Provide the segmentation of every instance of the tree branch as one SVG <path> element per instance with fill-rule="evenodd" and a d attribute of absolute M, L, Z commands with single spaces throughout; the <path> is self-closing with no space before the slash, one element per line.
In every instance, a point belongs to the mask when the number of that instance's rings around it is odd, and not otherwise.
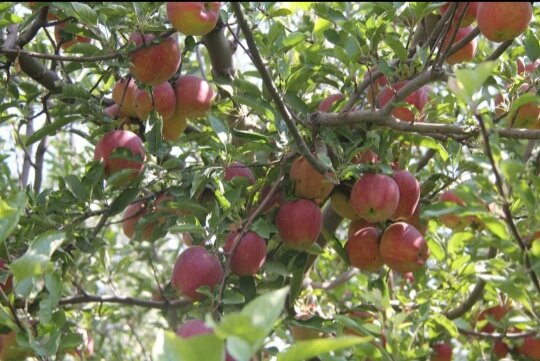
<path fill-rule="evenodd" d="M 120 304 L 132 306 L 137 306 L 147 308 L 152 308 L 164 310 L 174 308 L 180 308 L 191 305 L 192 303 L 183 299 L 172 301 L 156 301 L 139 299 L 130 297 L 112 296 L 100 296 L 84 294 L 77 295 L 61 299 L 58 304 L 63 305 L 83 304 L 90 303 L 105 303 Z"/>

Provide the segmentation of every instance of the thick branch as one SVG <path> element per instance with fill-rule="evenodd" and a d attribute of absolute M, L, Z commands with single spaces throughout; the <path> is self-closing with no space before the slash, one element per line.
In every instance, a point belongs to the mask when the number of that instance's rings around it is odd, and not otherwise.
<path fill-rule="evenodd" d="M 81 294 L 75 296 L 64 298 L 59 301 L 59 305 L 83 304 L 90 303 L 108 303 L 119 304 L 149 308 L 162 309 L 181 308 L 192 304 L 191 302 L 186 300 L 164 301 L 157 301 L 138 299 L 130 297 L 110 296 L 98 296 L 85 294 Z"/>
<path fill-rule="evenodd" d="M 511 339 L 517 339 L 524 338 L 536 334 L 536 330 L 531 330 L 518 333 L 492 333 L 480 332 L 471 330 L 467 330 L 460 327 L 458 327 L 458 331 L 462 334 L 470 336 L 474 336 L 489 339 L 500 339 L 504 338 Z"/>
<path fill-rule="evenodd" d="M 223 78 L 232 80 L 236 71 L 233 55 L 234 51 L 231 42 L 226 38 L 225 33 L 226 28 L 221 19 L 218 19 L 218 25 L 208 34 L 202 37 L 202 41 L 208 52 L 212 66 L 212 71 L 214 78 Z"/>

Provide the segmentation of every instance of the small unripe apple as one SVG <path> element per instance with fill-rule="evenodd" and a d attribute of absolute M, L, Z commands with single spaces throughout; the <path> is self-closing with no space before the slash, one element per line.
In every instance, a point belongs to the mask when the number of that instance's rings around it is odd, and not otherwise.
<path fill-rule="evenodd" d="M 103 161 L 106 178 L 119 171 L 126 169 L 132 169 L 131 174 L 124 181 L 132 180 L 142 173 L 144 167 L 145 153 L 142 141 L 137 135 L 129 131 L 119 130 L 114 130 L 104 135 L 96 145 L 94 155 L 94 160 Z M 123 148 L 129 149 L 129 159 L 112 153 Z"/>
<path fill-rule="evenodd" d="M 531 335 L 524 338 L 521 346 L 517 350 L 519 354 L 528 358 L 534 361 L 540 361 L 540 337 Z"/>
<path fill-rule="evenodd" d="M 220 2 L 167 2 L 166 7 L 168 19 L 173 27 L 185 35 L 205 35 L 212 31 L 216 25 L 219 16 L 220 6 Z"/>
<path fill-rule="evenodd" d="M 203 246 L 191 246 L 182 252 L 177 259 L 174 266 L 171 283 L 173 287 L 177 290 L 186 298 L 191 301 L 201 300 L 204 296 L 196 290 L 204 285 L 212 288 L 218 285 L 223 280 L 223 269 L 217 257 L 211 254 Z"/>
<path fill-rule="evenodd" d="M 179 67 L 181 59 L 181 53 L 176 36 L 172 35 L 157 44 L 144 47 L 132 53 L 131 58 L 132 65 L 130 70 L 134 77 L 142 83 L 149 85 L 158 85 L 163 83 L 170 79 L 177 71 Z M 144 34 L 144 36 L 139 33 L 132 33 L 128 41 L 138 46 L 145 44 L 151 44 L 155 37 L 153 34 Z"/>
<path fill-rule="evenodd" d="M 476 19 L 476 15 L 479 3 L 477 2 L 468 2 L 468 6 L 461 22 L 460 27 L 466 27 L 472 24 Z M 459 2 L 455 13 L 455 17 L 452 25 L 456 23 L 463 12 L 464 8 L 467 3 L 463 2 Z M 448 2 L 441 6 L 440 10 L 440 14 L 443 15 L 448 11 L 450 4 Z"/>
<path fill-rule="evenodd" d="M 176 96 L 172 86 L 168 81 L 153 87 L 151 96 L 145 90 L 136 88 L 134 102 L 138 118 L 142 120 L 145 120 L 154 108 L 163 118 L 168 118 L 172 117 L 176 109 Z"/>
<path fill-rule="evenodd" d="M 361 219 L 356 213 L 352 207 L 350 203 L 349 195 L 342 190 L 336 189 L 332 194 L 330 199 L 332 207 L 336 213 L 342 217 L 347 219 L 356 220 Z"/>
<path fill-rule="evenodd" d="M 381 268 L 384 264 L 379 251 L 379 246 L 380 232 L 374 227 L 367 227 L 358 231 L 351 237 L 350 237 L 345 245 L 345 250 L 348 256 L 351 265 L 363 271 L 375 271 Z"/>
<path fill-rule="evenodd" d="M 340 101 L 344 99 L 344 95 L 340 93 L 336 93 L 338 94 L 333 94 L 327 97 L 319 104 L 318 111 L 323 112 L 329 112 L 334 104 L 335 103 Z"/>
<path fill-rule="evenodd" d="M 250 168 L 243 164 L 239 162 L 234 162 L 227 167 L 225 171 L 224 180 L 228 181 L 232 181 L 235 177 L 243 178 L 247 179 L 250 185 L 255 183 L 255 177 L 253 173 Z"/>
<path fill-rule="evenodd" d="M 164 140 L 169 141 L 174 141 L 178 140 L 181 135 L 187 127 L 187 118 L 183 115 L 177 112 L 176 112 L 169 118 L 163 118 L 163 124 L 162 133 Z"/>
<path fill-rule="evenodd" d="M 11 272 L 9 272 L 8 276 L 4 282 L 0 282 L 0 289 L 6 294 L 10 293 L 13 287 L 13 276 Z M 8 264 L 6 260 L 0 258 L 0 269 L 7 271 L 9 270 Z"/>
<path fill-rule="evenodd" d="M 447 343 L 444 342 L 433 345 L 433 351 L 431 355 L 430 361 L 451 361 L 452 359 L 452 355 L 453 351 L 451 346 Z"/>
<path fill-rule="evenodd" d="M 389 219 L 393 214 L 397 208 L 400 196 L 398 186 L 392 178 L 382 174 L 374 174 L 368 173 L 361 177 L 354 185 L 351 192 L 350 202 L 357 214 L 363 219 L 369 222 L 380 222 Z"/>
<path fill-rule="evenodd" d="M 329 172 L 325 175 L 321 174 L 311 165 L 307 159 L 301 156 L 294 160 L 291 166 L 289 175 L 290 179 L 294 181 L 294 192 L 297 197 L 314 200 L 315 202 L 319 203 L 326 199 L 330 194 L 334 186 L 327 178 L 335 178 L 333 174 Z"/>
<path fill-rule="evenodd" d="M 235 250 L 230 256 L 230 266 L 233 273 L 239 276 L 255 275 L 260 270 L 266 259 L 266 243 L 256 232 L 247 232 L 240 240 Z M 231 252 L 238 233 L 237 231 L 231 233 L 227 236 L 224 248 L 224 252 Z"/>
<path fill-rule="evenodd" d="M 314 244 L 319 236 L 322 229 L 322 214 L 320 208 L 312 201 L 304 199 L 299 199 L 294 201 L 290 201 L 283 204 L 278 211 L 276 218 L 276 224 L 281 240 L 287 245 L 293 248 L 300 249 L 305 249 Z"/>
<path fill-rule="evenodd" d="M 480 31 L 487 39 L 496 42 L 501 42 L 514 39 L 521 34 L 527 29 L 532 18 L 533 10 L 532 6 L 530 2 L 480 2 L 477 11 L 477 20 Z"/>
<path fill-rule="evenodd" d="M 399 189 L 399 201 L 397 207 L 392 216 L 392 220 L 396 221 L 399 220 L 403 220 L 412 217 L 413 214 L 418 205 L 420 197 L 420 185 L 415 176 L 406 170 L 399 170 L 394 173 L 393 178 Z"/>
<path fill-rule="evenodd" d="M 185 75 L 179 77 L 175 83 L 176 103 L 176 114 L 183 116 L 188 119 L 193 120 L 206 116 L 209 111 L 210 111 L 215 94 L 211 86 L 203 79 L 193 75 Z"/>
<path fill-rule="evenodd" d="M 139 201 L 129 205 L 124 212 L 123 217 L 122 228 L 125 235 L 130 238 L 133 238 L 136 232 L 136 227 L 142 217 L 148 214 L 148 208 L 147 204 L 143 201 Z M 154 223 L 147 223 L 141 231 L 141 237 L 144 241 L 150 239 L 154 230 Z"/>
<path fill-rule="evenodd" d="M 413 272 L 419 270 L 424 264 L 429 255 L 429 249 L 426 241 L 418 230 L 412 226 L 404 222 L 398 222 L 389 226 L 384 232 L 381 239 L 379 248 L 381 256 L 385 264 L 389 266 L 392 270 L 402 273 Z"/>
<path fill-rule="evenodd" d="M 360 220 L 355 220 L 350 223 L 348 230 L 348 238 L 352 238 L 353 235 L 360 230 L 367 227 L 375 227 L 375 225 L 366 221 L 362 219 L 358 219 Z"/>
<path fill-rule="evenodd" d="M 503 319 L 507 312 L 506 308 L 500 305 L 498 305 L 486 309 L 481 312 L 478 317 L 477 322 L 481 322 L 481 324 L 486 324 L 481 328 L 481 332 L 489 333 L 493 333 L 496 329 L 495 325 L 488 321 L 487 325 L 484 321 L 485 320 L 491 319 L 499 323 Z"/>
<path fill-rule="evenodd" d="M 113 88 L 112 97 L 115 102 L 120 108 L 122 113 L 128 116 L 133 117 L 137 117 L 137 112 L 135 106 L 135 95 L 138 89 L 136 85 L 134 80 L 130 78 L 122 78 L 117 81 Z"/>
<path fill-rule="evenodd" d="M 468 43 L 456 52 L 448 57 L 447 56 L 446 62 L 451 65 L 464 62 L 469 61 L 473 59 L 476 53 L 477 43 L 477 38 L 474 38 Z M 443 43 L 442 48 L 446 50 L 448 48 L 454 45 L 474 30 L 475 29 L 471 26 L 459 28 L 454 41 L 451 46 L 450 43 L 451 34 L 453 34 L 454 29 L 450 29 L 447 37 Z"/>
<path fill-rule="evenodd" d="M 427 86 L 423 86 L 406 97 L 404 101 L 413 106 L 420 112 L 421 112 L 429 100 L 429 89 Z M 379 108 L 383 108 L 389 102 L 393 101 L 395 93 L 398 91 L 408 83 L 408 81 L 402 81 L 392 85 L 386 86 L 381 92 L 378 99 Z M 392 115 L 399 120 L 409 122 L 413 122 L 415 119 L 415 115 L 409 108 L 397 106 L 392 110 Z"/>
<path fill-rule="evenodd" d="M 65 50 L 78 43 L 90 43 L 91 39 L 84 36 L 78 35 L 73 34 L 64 30 L 66 23 L 60 23 L 55 25 L 54 32 L 55 39 L 57 43 L 61 43 L 61 49 Z"/>

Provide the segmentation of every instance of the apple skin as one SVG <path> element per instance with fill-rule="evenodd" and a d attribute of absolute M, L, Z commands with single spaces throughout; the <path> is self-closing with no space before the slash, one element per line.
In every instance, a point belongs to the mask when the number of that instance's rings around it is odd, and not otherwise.
<path fill-rule="evenodd" d="M 326 173 L 327 176 L 320 174 L 302 155 L 294 160 L 291 166 L 289 174 L 289 178 L 294 181 L 294 192 L 297 197 L 313 200 L 317 203 L 324 201 L 329 196 L 335 186 L 326 179 L 329 178 L 336 178 L 331 172 Z"/>
<path fill-rule="evenodd" d="M 350 237 L 345 245 L 345 250 L 349 258 L 351 265 L 363 271 L 368 271 L 372 272 L 376 271 L 382 267 L 384 263 L 383 262 L 379 252 L 379 246 L 380 232 L 374 227 L 366 227 L 358 231 L 351 237 Z"/>
<path fill-rule="evenodd" d="M 332 207 L 336 213 L 342 217 L 342 218 L 346 218 L 352 220 L 357 220 L 361 218 L 356 214 L 350 203 L 350 199 L 348 194 L 343 191 L 337 188 L 332 194 L 330 200 Z"/>
<path fill-rule="evenodd" d="M 358 219 L 360 220 L 355 220 L 350 223 L 348 230 L 348 238 L 350 239 L 357 232 L 364 228 L 369 227 L 375 227 L 375 225 L 366 221 L 362 219 Z"/>
<path fill-rule="evenodd" d="M 191 120 L 206 116 L 206 114 L 210 111 L 215 95 L 214 91 L 207 81 L 193 75 L 185 75 L 178 78 L 175 85 L 176 101 L 176 114 Z"/>
<path fill-rule="evenodd" d="M 137 117 L 137 111 L 135 105 L 135 96 L 138 89 L 136 85 L 134 80 L 130 78 L 122 78 L 116 82 L 113 88 L 112 94 L 112 98 L 115 102 L 120 108 L 122 113 L 128 116 L 133 117 Z"/>
<path fill-rule="evenodd" d="M 500 2 L 482 2 L 478 4 L 477 15 L 477 21 L 480 32 L 488 39 L 494 42 L 501 42 L 514 39 L 521 34 L 527 29 L 532 18 L 532 6 L 530 2 L 514 2 L 510 3 Z"/>
<path fill-rule="evenodd" d="M 340 93 L 336 93 L 338 94 L 333 94 L 327 97 L 322 101 L 321 102 L 318 107 L 318 111 L 323 112 L 329 112 L 332 108 L 333 104 L 342 100 L 345 99 L 344 95 Z"/>
<path fill-rule="evenodd" d="M 404 274 L 405 273 L 417 271 L 424 265 L 426 260 L 429 256 L 429 249 L 426 241 L 418 230 L 412 226 L 404 222 L 398 222 L 389 226 L 384 232 L 381 239 L 379 251 L 384 262 L 387 266 L 393 270 Z"/>
<path fill-rule="evenodd" d="M 129 205 L 124 212 L 122 226 L 123 232 L 128 238 L 132 239 L 136 232 L 136 227 L 141 218 L 147 214 L 148 214 L 148 205 L 143 201 L 139 201 Z M 141 237 L 144 241 L 150 239 L 154 230 L 154 223 L 148 223 L 141 231 Z"/>
<path fill-rule="evenodd" d="M 318 205 L 312 201 L 304 199 L 298 199 L 298 200 L 286 202 L 280 207 L 276 216 L 276 224 L 280 237 L 284 244 L 288 245 L 289 247 L 302 250 L 307 248 L 315 243 L 321 232 L 322 228 L 322 214 Z"/>
<path fill-rule="evenodd" d="M 220 6 L 220 2 L 167 2 L 166 7 L 168 18 L 174 28 L 185 35 L 205 35 L 212 31 L 215 27 L 219 16 Z"/>
<path fill-rule="evenodd" d="M 10 293 L 13 287 L 13 276 L 10 272 L 5 282 L 4 283 L 0 283 L 0 289 L 6 294 Z M 5 270 L 9 270 L 8 264 L 6 260 L 0 258 L 0 269 Z"/>
<path fill-rule="evenodd" d="M 72 46 L 78 43 L 90 43 L 91 39 L 84 36 L 72 34 L 64 30 L 66 23 L 62 23 L 55 25 L 54 32 L 55 41 L 59 44 L 62 40 L 61 47 L 64 51 L 68 49 Z"/>
<path fill-rule="evenodd" d="M 267 250 L 266 243 L 256 232 L 247 232 L 241 239 L 235 250 L 231 255 L 230 264 L 232 272 L 239 276 L 248 276 L 255 275 L 260 270 L 266 259 L 266 254 Z M 232 251 L 234 241 L 238 234 L 238 231 L 233 231 L 227 237 L 224 247 L 224 251 L 228 253 Z"/>
<path fill-rule="evenodd" d="M 427 229 L 427 227 L 424 222 L 421 221 L 420 216 L 420 204 L 418 204 L 412 216 L 401 220 L 413 226 L 424 236 L 425 236 Z"/>
<path fill-rule="evenodd" d="M 483 321 L 489 319 L 487 318 L 493 319 L 498 322 L 499 322 L 503 319 L 507 312 L 506 308 L 500 305 L 498 305 L 486 309 L 481 312 L 478 317 L 477 322 Z M 489 333 L 493 333 L 496 329 L 495 325 L 489 322 L 484 326 L 482 327 L 481 332 Z"/>
<path fill-rule="evenodd" d="M 540 361 L 540 338 L 537 336 L 533 336 L 531 335 L 524 338 L 521 346 L 517 348 L 518 353 L 524 356 L 529 358 L 534 361 Z"/>
<path fill-rule="evenodd" d="M 369 164 L 367 163 L 375 164 L 380 162 L 380 160 L 378 156 L 375 152 L 370 149 L 367 149 L 367 150 L 360 152 L 353 157 L 351 161 L 352 163 L 357 164 Z"/>
<path fill-rule="evenodd" d="M 183 115 L 176 112 L 169 118 L 163 118 L 163 122 L 162 135 L 165 141 L 174 141 L 178 140 L 187 127 L 187 118 Z"/>
<path fill-rule="evenodd" d="M 223 269 L 217 257 L 211 254 L 203 246 L 191 246 L 182 252 L 177 259 L 174 266 L 171 283 L 173 287 L 177 290 L 186 298 L 191 301 L 197 301 L 203 299 L 204 295 L 196 291 L 199 287 L 206 286 L 212 288 L 219 284 L 223 278 Z"/>
<path fill-rule="evenodd" d="M 477 38 L 476 37 L 459 50 L 453 54 L 446 58 L 446 62 L 451 65 L 455 64 L 469 61 L 473 59 L 476 53 L 477 45 Z M 451 46 L 449 45 L 451 34 L 453 34 L 454 29 L 451 28 L 446 39 L 442 46 L 443 49 L 447 49 L 455 44 L 474 30 L 475 29 L 471 26 L 459 28 L 454 41 Z"/>
<path fill-rule="evenodd" d="M 480 4 L 477 2 L 469 2 L 469 5 L 461 22 L 460 26 L 461 28 L 469 26 L 476 20 L 478 5 Z M 455 16 L 457 17 L 461 15 L 463 11 L 463 7 L 465 6 L 465 2 L 460 2 L 457 7 Z M 444 15 L 448 9 L 450 5 L 448 2 L 440 7 L 440 15 Z M 453 24 L 458 20 L 454 19 Z"/>
<path fill-rule="evenodd" d="M 112 105 L 104 109 L 104 112 L 105 114 L 113 119 L 120 119 L 122 120 L 126 118 L 126 114 L 120 110 L 120 108 L 117 103 Z"/>
<path fill-rule="evenodd" d="M 368 173 L 364 175 L 360 179 L 355 182 L 351 192 L 350 202 L 353 208 L 361 218 L 371 223 L 384 221 L 390 218 L 394 213 L 397 208 L 399 201 L 399 187 L 393 179 L 385 175 Z"/>
<path fill-rule="evenodd" d="M 424 86 L 405 97 L 404 101 L 409 104 L 413 105 L 420 113 L 429 100 L 429 87 Z M 378 97 L 379 108 L 383 108 L 388 102 L 392 101 L 394 97 L 394 93 L 398 91 L 409 82 L 407 81 L 401 81 L 393 85 L 384 87 Z M 398 107 L 393 108 L 392 115 L 399 120 L 408 122 L 412 122 L 415 120 L 415 116 L 413 112 L 405 107 Z"/>
<path fill-rule="evenodd" d="M 154 104 L 152 102 L 152 98 L 145 90 L 137 88 L 135 92 L 134 101 L 134 106 L 136 110 L 137 117 L 142 120 L 147 119 L 151 111 L 154 109 L 164 118 L 169 118 L 174 115 L 176 108 L 176 97 L 173 86 L 168 82 L 163 83 L 153 87 L 152 91 Z"/>
<path fill-rule="evenodd" d="M 508 346 L 505 342 L 498 340 L 494 342 L 492 349 L 494 355 L 499 359 L 506 357 L 508 353 Z"/>
<path fill-rule="evenodd" d="M 412 217 L 418 205 L 420 197 L 420 185 L 415 176 L 406 170 L 399 170 L 394 173 L 393 178 L 399 189 L 399 200 L 398 205 L 392 216 L 392 221 L 403 220 Z"/>
<path fill-rule="evenodd" d="M 444 342 L 433 345 L 433 351 L 431 355 L 430 361 L 451 361 L 452 359 L 452 355 L 453 351 L 451 345 L 448 344 Z"/>
<path fill-rule="evenodd" d="M 249 182 L 249 184 L 255 184 L 255 177 L 251 169 L 242 163 L 238 162 L 234 162 L 226 168 L 224 176 L 224 180 L 228 181 L 232 181 L 234 178 L 238 177 L 247 179 Z"/>
<path fill-rule="evenodd" d="M 133 170 L 132 174 L 128 177 L 127 181 L 132 180 L 142 173 L 144 167 L 145 153 L 142 141 L 137 135 L 129 131 L 119 130 L 114 130 L 104 135 L 96 145 L 94 155 L 94 160 L 103 161 L 106 178 L 120 170 L 129 169 Z M 126 148 L 130 150 L 133 155 L 139 157 L 141 161 L 110 157 L 111 155 L 117 148 Z"/>
<path fill-rule="evenodd" d="M 176 36 L 172 35 L 160 43 L 139 49 L 131 54 L 131 61 L 133 65 L 130 67 L 130 71 L 137 80 L 146 85 L 158 85 L 165 82 L 175 75 L 179 67 L 181 59 L 181 52 Z M 144 37 L 139 33 L 132 33 L 128 41 L 133 43 L 137 46 L 150 43 L 154 40 L 155 36 L 151 34 L 145 34 Z"/>

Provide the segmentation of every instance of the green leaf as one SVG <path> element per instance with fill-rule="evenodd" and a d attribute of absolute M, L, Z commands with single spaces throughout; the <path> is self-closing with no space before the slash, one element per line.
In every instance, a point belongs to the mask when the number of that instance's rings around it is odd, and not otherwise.
<path fill-rule="evenodd" d="M 529 59 L 533 62 L 539 58 L 540 56 L 540 44 L 534 32 L 530 30 L 528 30 L 524 39 L 525 50 Z"/>
<path fill-rule="evenodd" d="M 313 357 L 323 355 L 333 351 L 351 347 L 363 343 L 370 341 L 372 337 L 363 337 L 345 336 L 345 337 L 310 340 L 296 342 L 295 344 L 279 354 L 277 360 L 280 361 L 302 361 L 307 360 Z"/>
<path fill-rule="evenodd" d="M 458 330 L 456 325 L 450 320 L 443 315 L 439 313 L 434 313 L 430 316 L 432 321 L 446 329 L 446 330 L 452 338 L 454 338 L 458 336 Z"/>
<path fill-rule="evenodd" d="M 83 3 L 73 2 L 71 3 L 74 13 L 75 13 L 77 18 L 81 20 L 83 22 L 89 25 L 93 25 L 93 26 L 97 25 L 97 18 L 98 20 L 97 14 L 91 7 Z"/>
<path fill-rule="evenodd" d="M 475 69 L 459 69 L 455 71 L 456 74 L 456 78 L 449 78 L 448 82 L 448 86 L 452 92 L 463 100 L 468 102 L 476 92 L 480 89 L 491 74 L 497 63 L 494 61 L 486 61 L 481 63 Z"/>
<path fill-rule="evenodd" d="M 67 116 L 58 117 L 58 119 L 52 123 L 44 125 L 44 126 L 35 132 L 29 137 L 27 139 L 25 143 L 27 147 L 42 139 L 42 138 L 46 136 L 55 133 L 59 129 L 66 125 L 79 119 L 78 117 Z"/>
<path fill-rule="evenodd" d="M 335 237 L 333 233 L 328 232 L 325 228 L 324 229 L 323 227 L 322 234 L 326 241 L 327 241 L 340 257 L 342 260 L 348 264 L 350 264 L 350 262 L 347 254 L 345 250 L 339 240 Z"/>
<path fill-rule="evenodd" d="M 66 235 L 62 232 L 54 231 L 50 231 L 37 236 L 23 256 L 15 260 L 10 266 L 12 272 L 17 283 L 22 281 L 27 278 L 42 275 L 49 271 L 49 263 L 52 255 L 61 245 L 64 241 Z"/>
<path fill-rule="evenodd" d="M 20 217 L 23 212 L 27 202 L 27 198 L 25 192 L 19 192 L 5 201 L 0 198 L 0 244 L 2 244 L 6 239 L 13 231 L 17 225 L 19 221 Z"/>
<path fill-rule="evenodd" d="M 152 353 L 153 359 L 157 361 L 220 361 L 224 360 L 225 356 L 224 342 L 213 334 L 209 334 L 191 337 L 186 339 L 182 338 L 171 332 L 161 330 L 157 334 L 156 340 L 153 346 Z"/>
<path fill-rule="evenodd" d="M 385 35 L 384 41 L 394 52 L 399 58 L 399 59 L 403 61 L 407 59 L 407 51 L 400 40 L 392 36 L 387 36 L 389 35 L 388 33 L 386 37 Z"/>
<path fill-rule="evenodd" d="M 109 208 L 108 214 L 111 216 L 116 214 L 124 210 L 135 198 L 138 194 L 139 190 L 138 188 L 127 188 L 112 202 Z"/>
<path fill-rule="evenodd" d="M 227 128 L 223 122 L 218 118 L 210 114 L 208 118 L 211 126 L 214 131 L 218 137 L 219 140 L 225 145 L 228 143 L 229 139 L 229 132 Z"/>

